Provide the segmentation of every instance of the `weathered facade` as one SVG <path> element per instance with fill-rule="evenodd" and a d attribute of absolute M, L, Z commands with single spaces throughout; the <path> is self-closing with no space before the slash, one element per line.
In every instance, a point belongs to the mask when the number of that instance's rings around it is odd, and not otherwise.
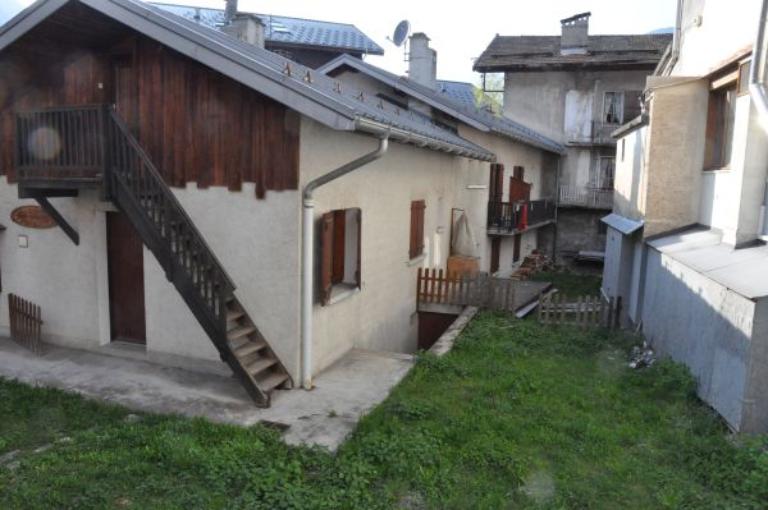
<path fill-rule="evenodd" d="M 589 13 L 562 20 L 562 36 L 497 36 L 476 62 L 474 69 L 481 72 L 504 73 L 504 111 L 506 115 L 565 145 L 567 150 L 559 173 L 558 214 L 563 226 L 558 229 L 557 248 L 559 257 L 574 257 L 580 252 L 604 252 L 605 234 L 599 220 L 612 206 L 612 193 L 615 168 L 615 142 L 610 135 L 611 131 L 640 114 L 639 94 L 643 89 L 645 77 L 653 71 L 672 36 L 662 34 L 650 35 L 589 36 Z M 566 223 L 577 228 L 566 231 Z"/>
<path fill-rule="evenodd" d="M 126 341 L 138 346 L 148 360 L 235 373 L 260 405 L 268 405 L 272 389 L 300 384 L 311 387 L 312 376 L 355 347 L 408 353 L 416 349 L 415 284 L 418 264 L 443 264 L 449 250 L 448 224 L 452 207 L 470 210 L 477 205 L 466 186 L 484 183 L 493 153 L 425 119 L 378 104 L 301 65 L 243 41 L 135 0 L 46 0 L 27 9 L 0 30 L 0 65 L 3 69 L 2 138 L 0 150 L 0 214 L 7 229 L 0 231 L 0 335 L 9 333 L 8 294 L 15 293 L 42 306 L 44 340 L 76 348 L 119 351 Z M 41 230 L 7 220 L 16 208 L 38 202 L 56 215 L 61 228 Z M 350 175 L 318 187 L 317 178 L 351 163 L 362 167 Z M 422 203 L 417 262 L 412 258 L 414 202 Z"/>
<path fill-rule="evenodd" d="M 658 351 L 688 365 L 698 381 L 699 395 L 716 409 L 734 429 L 747 432 L 768 431 L 768 403 L 764 390 L 768 377 L 768 335 L 765 328 L 768 293 L 768 254 L 765 225 L 768 154 L 768 137 L 765 130 L 765 40 L 756 41 L 759 26 L 765 26 L 765 13 L 759 0 L 746 2 L 737 9 L 722 0 L 680 1 L 674 44 L 646 86 L 647 114 L 617 130 L 617 173 L 613 213 L 604 219 L 609 229 L 603 291 L 624 301 L 626 323 L 641 327 L 646 337 Z"/>
<path fill-rule="evenodd" d="M 535 250 L 551 253 L 552 245 L 541 241 L 542 233 L 554 231 L 557 165 L 564 147 L 530 128 L 507 119 L 467 100 L 467 93 L 453 83 L 449 86 L 436 79 L 436 53 L 425 34 L 417 33 L 411 37 L 411 46 L 409 77 L 398 76 L 369 64 L 346 56 L 338 58 L 318 69 L 347 85 L 362 90 L 376 100 L 391 103 L 407 111 L 415 111 L 456 132 L 464 138 L 493 152 L 497 159 L 486 166 L 486 178 L 459 183 L 472 204 L 451 218 L 455 225 L 448 228 L 454 232 L 459 213 L 471 218 L 470 225 L 482 226 L 473 236 L 477 241 L 476 256 L 480 259 L 480 271 L 507 276 L 517 270 L 529 254 Z M 530 218 L 524 222 L 513 215 L 513 208 L 526 208 Z"/>

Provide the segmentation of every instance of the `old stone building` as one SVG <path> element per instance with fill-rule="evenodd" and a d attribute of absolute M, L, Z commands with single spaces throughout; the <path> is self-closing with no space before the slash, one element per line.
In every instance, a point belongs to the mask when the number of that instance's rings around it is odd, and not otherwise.
<path fill-rule="evenodd" d="M 648 75 L 652 73 L 671 39 L 670 34 L 626 35 L 589 35 L 589 12 L 561 20 L 562 30 L 561 36 L 496 36 L 475 64 L 474 70 L 485 73 L 504 73 L 504 114 L 565 145 L 567 150 L 560 169 L 557 241 L 558 255 L 567 260 L 585 252 L 604 252 L 605 230 L 600 220 L 612 206 L 615 159 L 615 142 L 610 135 L 613 130 L 640 114 L 640 95 Z"/>

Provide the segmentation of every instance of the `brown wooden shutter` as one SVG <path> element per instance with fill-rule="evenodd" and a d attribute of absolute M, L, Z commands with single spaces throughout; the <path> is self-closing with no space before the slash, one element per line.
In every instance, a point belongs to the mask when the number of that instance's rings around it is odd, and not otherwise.
<path fill-rule="evenodd" d="M 320 266 L 320 300 L 323 305 L 327 305 L 330 301 L 332 287 L 333 265 L 334 220 L 334 212 L 329 212 L 322 216 L 320 228 L 320 245 L 321 249 Z"/>
<path fill-rule="evenodd" d="M 525 171 L 523 166 L 514 166 L 513 169 L 513 177 L 522 181 L 524 180 L 524 175 Z"/>
<path fill-rule="evenodd" d="M 345 268 L 346 229 L 346 210 L 338 210 L 333 212 L 334 216 L 333 233 L 332 276 L 332 284 L 338 284 L 344 282 Z"/>
<path fill-rule="evenodd" d="M 489 200 L 493 202 L 501 202 L 502 200 L 503 188 L 504 164 L 494 163 L 491 166 L 491 170 L 489 188 Z"/>
<path fill-rule="evenodd" d="M 361 289 L 361 259 L 362 237 L 362 214 L 360 209 L 356 210 L 357 216 L 357 229 L 358 227 L 357 236 L 357 265 L 355 273 L 355 278 L 357 287 Z"/>
<path fill-rule="evenodd" d="M 413 201 L 411 205 L 411 214 L 410 245 L 409 254 L 411 259 L 415 258 L 423 254 L 424 250 L 424 223 L 425 201 L 421 200 L 417 201 Z"/>

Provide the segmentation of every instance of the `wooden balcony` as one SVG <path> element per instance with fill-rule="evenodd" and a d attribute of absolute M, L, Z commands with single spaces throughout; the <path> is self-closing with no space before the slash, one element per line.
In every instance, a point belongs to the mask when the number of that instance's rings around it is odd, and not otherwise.
<path fill-rule="evenodd" d="M 556 209 L 554 201 L 545 199 L 544 200 L 520 201 L 512 203 L 506 202 L 488 202 L 488 233 L 492 235 L 515 235 L 525 231 L 541 227 L 556 222 Z"/>
<path fill-rule="evenodd" d="M 102 185 L 105 170 L 106 150 L 105 121 L 109 106 L 104 105 L 61 107 L 17 113 L 16 119 L 15 166 L 20 188 L 55 189 L 75 189 L 83 187 L 98 187 Z"/>

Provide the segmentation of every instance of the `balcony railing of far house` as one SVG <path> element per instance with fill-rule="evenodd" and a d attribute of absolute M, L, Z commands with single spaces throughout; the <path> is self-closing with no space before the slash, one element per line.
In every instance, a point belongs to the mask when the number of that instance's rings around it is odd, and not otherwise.
<path fill-rule="evenodd" d="M 595 209 L 611 210 L 613 207 L 613 189 L 609 189 L 567 186 L 561 186 L 559 193 L 559 205 L 567 207 L 581 207 Z"/>
<path fill-rule="evenodd" d="M 547 199 L 540 200 L 512 202 L 488 202 L 488 221 L 487 226 L 489 231 L 499 234 L 516 234 L 534 228 L 546 225 L 555 221 L 555 204 L 553 200 Z"/>

